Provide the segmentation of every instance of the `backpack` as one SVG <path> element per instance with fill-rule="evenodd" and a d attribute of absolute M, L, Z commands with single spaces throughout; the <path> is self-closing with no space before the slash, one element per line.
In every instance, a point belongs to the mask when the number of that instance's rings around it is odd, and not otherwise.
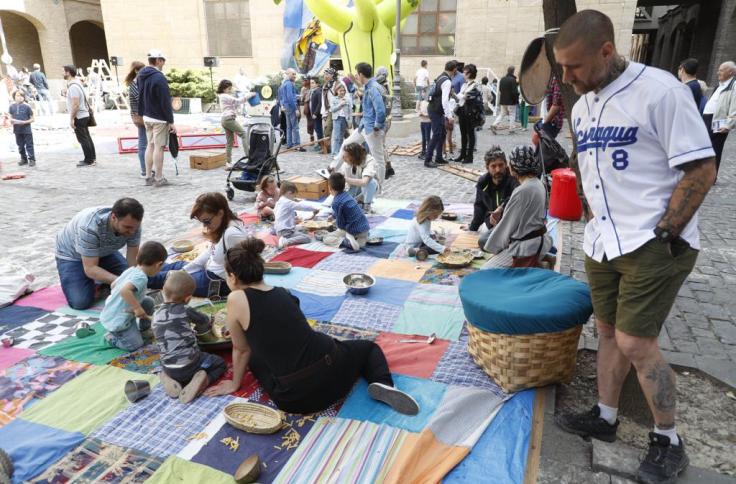
<path fill-rule="evenodd" d="M 445 72 L 435 79 L 428 89 L 428 112 L 440 114 L 444 114 L 444 110 L 442 104 L 442 97 L 441 86 L 445 80 L 450 81 L 449 77 Z"/>
<path fill-rule="evenodd" d="M 485 115 L 482 94 L 479 89 L 473 89 L 467 94 L 463 109 L 463 115 L 469 117 L 474 128 L 483 126 L 485 122 Z"/>

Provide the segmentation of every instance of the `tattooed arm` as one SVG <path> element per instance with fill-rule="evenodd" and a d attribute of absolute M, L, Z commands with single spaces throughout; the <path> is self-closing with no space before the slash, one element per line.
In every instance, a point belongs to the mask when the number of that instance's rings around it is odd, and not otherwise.
<path fill-rule="evenodd" d="M 714 157 L 687 162 L 681 168 L 684 172 L 684 176 L 675 188 L 668 204 L 667 210 L 657 226 L 668 231 L 678 237 L 700 206 L 715 180 L 716 173 Z"/>

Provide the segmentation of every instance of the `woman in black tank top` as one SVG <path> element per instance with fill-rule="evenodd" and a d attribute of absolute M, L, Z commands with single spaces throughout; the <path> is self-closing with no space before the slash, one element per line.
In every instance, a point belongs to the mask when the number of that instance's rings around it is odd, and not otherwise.
<path fill-rule="evenodd" d="M 232 393 L 238 389 L 248 366 L 268 394 L 280 409 L 292 413 L 314 413 L 325 409 L 348 394 L 359 376 L 363 376 L 369 383 L 368 390 L 370 396 L 387 404 L 400 413 L 415 415 L 419 410 L 416 400 L 395 388 L 382 349 L 371 340 L 338 341 L 311 328 L 299 306 L 299 300 L 283 288 L 269 286 L 263 282 L 264 263 L 260 255 L 265 246 L 262 240 L 250 238 L 229 249 L 226 256 L 227 283 L 232 292 L 228 297 L 226 323 L 232 337 L 233 347 L 233 380 L 226 380 L 204 392 L 210 396 Z"/>

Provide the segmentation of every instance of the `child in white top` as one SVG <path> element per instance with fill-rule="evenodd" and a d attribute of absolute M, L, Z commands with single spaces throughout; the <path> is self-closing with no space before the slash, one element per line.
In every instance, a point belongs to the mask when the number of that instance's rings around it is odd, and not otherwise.
<path fill-rule="evenodd" d="M 311 211 L 315 214 L 319 212 L 319 209 L 315 209 L 310 205 L 304 203 L 300 203 L 294 200 L 298 190 L 295 184 L 288 181 L 283 181 L 281 187 L 280 199 L 276 202 L 274 210 L 275 218 L 274 230 L 279 237 L 278 248 L 281 249 L 292 245 L 305 244 L 311 242 L 311 238 L 301 230 L 303 229 L 297 225 L 302 222 L 296 215 L 296 210 Z"/>
<path fill-rule="evenodd" d="M 409 228 L 405 242 L 408 247 L 417 249 L 422 248 L 426 249 L 430 254 L 436 254 L 448 252 L 449 248 L 439 243 L 432 237 L 431 228 L 431 221 L 438 219 L 444 210 L 444 206 L 441 199 L 437 196 L 432 195 L 426 198 L 420 206 Z"/>
<path fill-rule="evenodd" d="M 271 174 L 262 179 L 259 187 L 261 191 L 257 194 L 255 205 L 256 205 L 257 213 L 261 219 L 268 219 L 273 217 L 275 205 L 280 196 L 280 190 L 277 185 L 275 178 Z"/>

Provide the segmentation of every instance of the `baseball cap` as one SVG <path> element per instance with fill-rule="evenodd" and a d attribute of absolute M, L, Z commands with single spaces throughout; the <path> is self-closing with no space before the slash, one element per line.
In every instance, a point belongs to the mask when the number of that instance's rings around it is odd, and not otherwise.
<path fill-rule="evenodd" d="M 167 58 L 166 57 L 163 52 L 158 49 L 150 49 L 147 55 L 147 58 L 160 58 L 165 60 Z"/>

